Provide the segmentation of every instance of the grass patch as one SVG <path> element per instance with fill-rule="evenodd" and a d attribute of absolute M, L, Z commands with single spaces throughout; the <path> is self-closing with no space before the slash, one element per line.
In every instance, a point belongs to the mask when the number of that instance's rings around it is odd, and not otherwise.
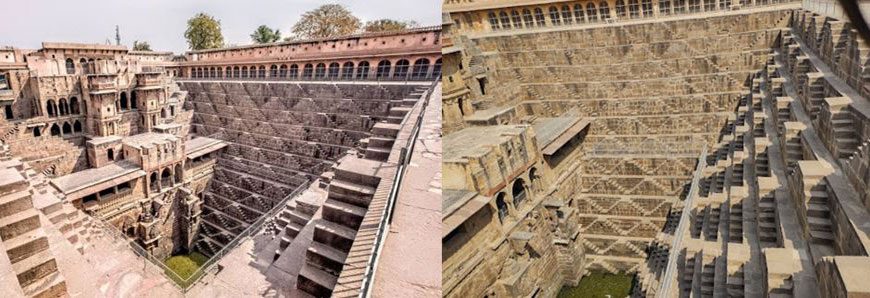
<path fill-rule="evenodd" d="M 562 287 L 558 295 L 559 298 L 604 298 L 608 296 L 615 298 L 621 298 L 629 296 L 634 275 L 626 275 L 622 274 L 618 275 L 594 272 L 582 278 L 577 287 Z"/>
<path fill-rule="evenodd" d="M 191 275 L 195 273 L 198 268 L 208 260 L 208 257 L 199 253 L 195 252 L 188 255 L 179 255 L 173 256 L 165 260 L 164 264 L 172 270 L 176 274 L 181 277 L 181 280 L 177 280 L 174 275 L 167 273 L 174 281 L 180 285 L 185 286 L 184 281 L 182 280 L 188 279 Z"/>

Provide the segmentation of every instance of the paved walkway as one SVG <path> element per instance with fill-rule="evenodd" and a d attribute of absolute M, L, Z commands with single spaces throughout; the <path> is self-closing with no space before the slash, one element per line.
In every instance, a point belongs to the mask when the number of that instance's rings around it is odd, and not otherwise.
<path fill-rule="evenodd" d="M 422 128 L 401 187 L 394 212 L 391 226 L 384 245 L 376 274 L 372 297 L 441 297 L 441 244 L 440 240 L 441 230 L 441 119 L 441 86 L 439 85 L 435 90 L 423 118 Z"/>

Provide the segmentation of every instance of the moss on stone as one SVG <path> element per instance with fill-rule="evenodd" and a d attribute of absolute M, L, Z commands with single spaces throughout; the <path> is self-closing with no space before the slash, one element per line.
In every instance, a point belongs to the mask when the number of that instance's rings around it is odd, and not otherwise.
<path fill-rule="evenodd" d="M 168 258 L 163 263 L 183 279 L 187 279 L 203 264 L 208 260 L 208 257 L 199 253 L 195 252 L 188 255 L 178 255 Z"/>
<path fill-rule="evenodd" d="M 563 287 L 558 294 L 558 298 L 602 298 L 607 297 L 620 298 L 629 296 L 634 275 L 626 275 L 622 274 L 618 275 L 601 273 L 591 273 L 580 280 L 578 286 L 574 287 Z"/>

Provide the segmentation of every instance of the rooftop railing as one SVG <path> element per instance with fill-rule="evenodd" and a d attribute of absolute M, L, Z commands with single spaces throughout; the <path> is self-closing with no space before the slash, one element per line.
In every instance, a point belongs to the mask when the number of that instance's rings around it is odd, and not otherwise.
<path fill-rule="evenodd" d="M 402 147 L 397 169 L 392 187 L 376 233 L 371 255 L 367 263 L 361 288 L 359 298 L 371 297 L 371 293 L 374 279 L 380 254 L 383 247 L 386 235 L 389 231 L 390 224 L 392 221 L 393 210 L 395 206 L 401 184 L 412 154 L 423 123 L 423 117 L 430 100 L 433 92 L 440 80 L 435 80 L 429 87 L 419 113 L 416 117 L 416 122 L 410 135 L 407 141 Z M 403 120 L 402 125 L 406 124 L 412 118 L 408 117 Z"/>

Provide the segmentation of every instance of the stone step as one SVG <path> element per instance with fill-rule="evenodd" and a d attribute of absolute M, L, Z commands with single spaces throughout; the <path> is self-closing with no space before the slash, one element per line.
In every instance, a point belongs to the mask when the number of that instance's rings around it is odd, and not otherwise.
<path fill-rule="evenodd" d="M 47 275 L 27 286 L 22 288 L 25 294 L 31 297 L 47 298 L 52 297 L 63 297 L 67 296 L 67 287 L 64 279 L 60 272 L 54 272 L 48 275 Z"/>
<path fill-rule="evenodd" d="M 307 250 L 306 257 L 306 264 L 313 265 L 321 269 L 334 275 L 340 275 L 345 260 L 347 256 L 347 253 L 338 250 L 325 244 L 313 241 Z"/>
<path fill-rule="evenodd" d="M 831 223 L 830 219 L 826 218 L 812 217 L 807 217 L 808 226 L 810 230 L 815 231 L 831 232 L 832 230 Z"/>
<path fill-rule="evenodd" d="M 834 243 L 835 237 L 832 232 L 818 231 L 810 230 L 810 234 L 812 238 L 811 242 L 818 244 L 825 244 L 829 245 Z"/>
<path fill-rule="evenodd" d="M 285 227 L 284 234 L 290 237 L 295 238 L 301 231 L 304 227 L 304 225 L 298 223 L 292 222 L 291 222 Z"/>
<path fill-rule="evenodd" d="M 388 123 L 377 123 L 373 126 L 372 133 L 373 135 L 382 136 L 397 137 L 398 133 L 402 126 L 398 124 Z"/>
<path fill-rule="evenodd" d="M 0 218 L 12 215 L 19 212 L 29 209 L 33 208 L 33 205 L 30 193 L 26 191 L 19 191 L 10 193 L 0 196 Z"/>
<path fill-rule="evenodd" d="M 330 184 L 329 189 L 328 189 L 330 193 L 335 192 L 345 194 L 357 195 L 362 196 L 372 196 L 375 192 L 375 187 L 361 184 L 358 184 L 353 182 L 334 179 Z"/>
<path fill-rule="evenodd" d="M 368 159 L 380 161 L 387 161 L 391 152 L 391 148 L 374 147 L 370 147 L 366 149 L 364 157 Z"/>
<path fill-rule="evenodd" d="M 10 239 L 6 239 L 3 241 L 6 247 L 8 256 L 12 264 L 25 259 L 37 253 L 45 250 L 49 248 L 48 240 L 43 229 L 36 229 Z"/>
<path fill-rule="evenodd" d="M 305 224 L 309 221 L 311 220 L 312 216 L 304 213 L 297 209 L 290 212 L 290 218 L 289 218 L 291 222 L 300 224 L 304 225 Z"/>
<path fill-rule="evenodd" d="M 297 281 L 297 288 L 315 297 L 330 297 L 337 281 L 337 276 L 333 275 L 314 266 L 305 263 L 300 270 Z"/>
<path fill-rule="evenodd" d="M 809 203 L 808 205 L 807 203 L 807 215 L 813 217 L 829 218 L 830 216 L 830 210 L 828 206 L 824 204 Z"/>
<path fill-rule="evenodd" d="M 48 275 L 57 271 L 57 267 L 55 259 L 50 250 L 44 250 L 36 254 L 32 255 L 25 259 L 13 264 L 13 269 L 17 276 L 19 283 L 23 288 L 36 282 Z"/>
<path fill-rule="evenodd" d="M 29 209 L 0 219 L 0 238 L 5 239 L 10 239 L 23 234 L 40 227 L 39 216 L 39 212 L 34 209 Z"/>
<path fill-rule="evenodd" d="M 349 251 L 355 238 L 356 231 L 348 227 L 341 224 L 324 220 L 320 220 L 315 226 L 314 237 L 313 236 L 314 241 L 328 244 L 333 247 L 342 251 Z"/>
<path fill-rule="evenodd" d="M 21 175 L 19 171 L 13 168 L 8 168 L 6 169 L 0 170 L 0 195 L 5 195 L 14 192 L 20 191 L 24 191 L 28 188 L 29 184 L 25 178 Z"/>
<path fill-rule="evenodd" d="M 355 229 L 358 228 L 364 217 L 368 209 L 340 201 L 328 198 L 323 205 L 323 218 L 330 221 L 343 223 L 341 224 Z"/>

